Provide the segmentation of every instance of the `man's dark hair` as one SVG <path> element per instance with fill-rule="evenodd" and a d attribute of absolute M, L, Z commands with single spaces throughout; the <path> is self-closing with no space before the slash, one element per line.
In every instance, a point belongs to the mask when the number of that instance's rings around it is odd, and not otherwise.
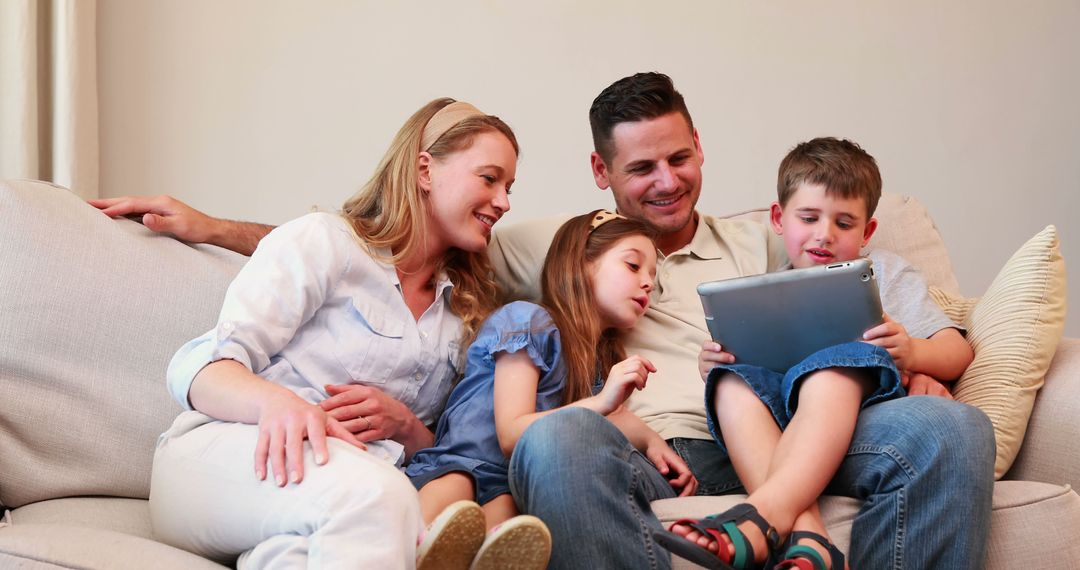
<path fill-rule="evenodd" d="M 674 112 L 680 112 L 684 117 L 692 131 L 693 123 L 682 96 L 674 87 L 672 80 L 667 75 L 657 72 L 644 72 L 620 79 L 603 90 L 594 100 L 590 109 L 589 115 L 595 149 L 604 161 L 609 164 L 614 153 L 612 132 L 615 126 L 621 123 L 653 119 Z"/>

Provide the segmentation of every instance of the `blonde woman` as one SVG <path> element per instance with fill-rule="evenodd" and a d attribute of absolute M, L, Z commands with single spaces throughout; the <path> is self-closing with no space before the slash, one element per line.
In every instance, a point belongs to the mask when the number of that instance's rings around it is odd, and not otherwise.
<path fill-rule="evenodd" d="M 413 452 L 434 442 L 430 427 L 439 418 L 465 347 L 494 306 L 495 288 L 486 254 L 491 228 L 509 208 L 508 195 L 515 176 L 518 145 L 508 125 L 466 103 L 441 98 L 422 107 L 403 125 L 370 181 L 336 214 L 312 213 L 271 231 L 229 287 L 216 328 L 182 346 L 168 368 L 168 387 L 186 410 L 160 439 L 155 456 L 150 502 L 155 534 L 165 542 L 225 563 L 238 559 L 239 567 L 411 568 L 422 523 L 415 491 L 399 468 Z"/>

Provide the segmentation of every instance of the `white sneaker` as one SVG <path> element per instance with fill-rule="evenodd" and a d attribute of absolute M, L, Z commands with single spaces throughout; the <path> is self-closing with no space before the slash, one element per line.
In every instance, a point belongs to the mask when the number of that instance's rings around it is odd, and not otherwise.
<path fill-rule="evenodd" d="M 417 570 L 467 570 L 485 539 L 485 516 L 481 507 L 473 501 L 462 500 L 454 503 L 445 508 L 432 522 L 417 549 L 416 566 Z"/>
<path fill-rule="evenodd" d="M 544 570 L 547 566 L 551 551 L 551 535 L 545 524 L 539 519 L 530 515 L 519 515 L 508 520 L 490 531 L 480 547 L 469 570 Z"/>

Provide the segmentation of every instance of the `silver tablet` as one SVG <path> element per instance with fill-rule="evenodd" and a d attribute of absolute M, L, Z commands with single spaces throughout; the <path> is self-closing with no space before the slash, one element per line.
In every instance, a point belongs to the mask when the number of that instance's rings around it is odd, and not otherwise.
<path fill-rule="evenodd" d="M 863 332 L 883 322 L 883 313 L 870 258 L 861 258 L 857 260 L 704 283 L 697 288 L 703 304 L 707 325 L 713 339 L 735 356 L 737 362 L 757 365 L 783 372 L 816 351 L 831 346 L 861 339 Z"/>

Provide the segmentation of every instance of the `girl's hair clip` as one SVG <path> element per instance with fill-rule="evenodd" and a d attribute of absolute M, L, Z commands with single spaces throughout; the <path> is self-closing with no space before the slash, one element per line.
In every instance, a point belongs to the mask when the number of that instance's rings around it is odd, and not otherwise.
<path fill-rule="evenodd" d="M 627 219 L 625 216 L 608 210 L 597 211 L 590 223 L 590 227 L 589 231 L 590 233 L 602 225 L 614 219 Z"/>

